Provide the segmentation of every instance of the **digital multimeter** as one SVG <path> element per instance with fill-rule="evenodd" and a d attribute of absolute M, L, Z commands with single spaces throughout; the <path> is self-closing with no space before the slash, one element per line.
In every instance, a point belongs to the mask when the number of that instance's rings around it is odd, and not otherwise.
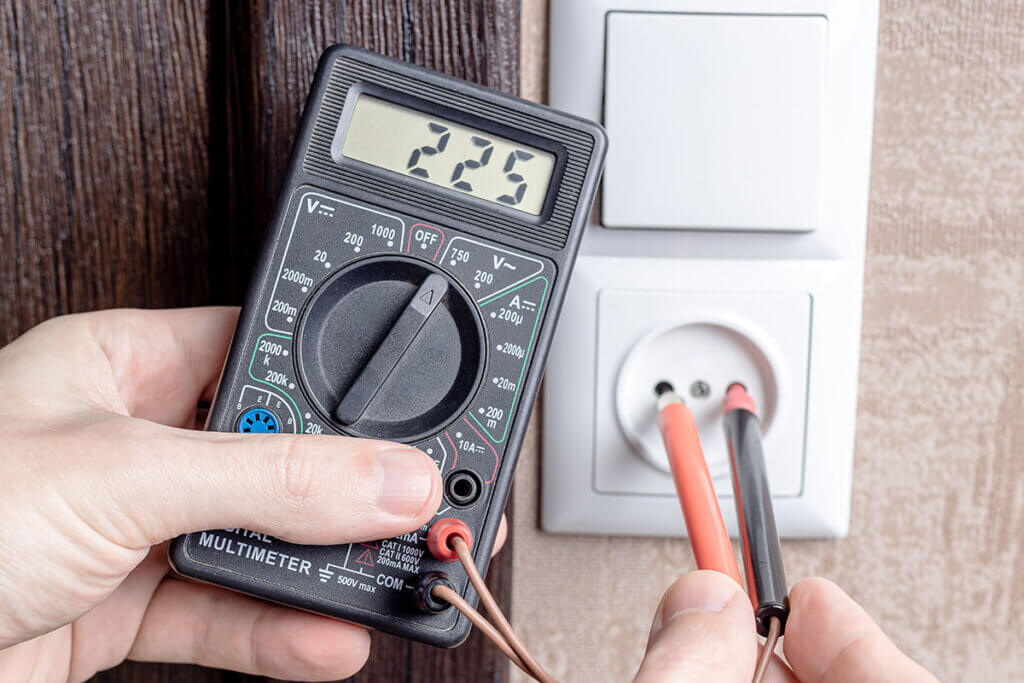
<path fill-rule="evenodd" d="M 475 561 L 486 570 L 564 291 L 602 168 L 607 138 L 598 124 L 362 50 L 336 45 L 322 55 L 288 166 L 288 170 L 211 409 L 207 429 L 225 432 L 343 434 L 411 443 L 433 457 L 446 484 L 438 517 L 456 517 L 471 528 Z M 477 597 L 460 566 L 437 561 L 426 550 L 427 527 L 398 538 L 341 546 L 300 546 L 244 530 L 212 530 L 177 538 L 171 546 L 171 564 L 182 575 L 436 645 L 455 646 L 467 637 L 471 624 L 454 609 L 433 612 L 417 606 L 413 585 L 428 572 L 445 572 L 457 592 L 475 605 Z"/>

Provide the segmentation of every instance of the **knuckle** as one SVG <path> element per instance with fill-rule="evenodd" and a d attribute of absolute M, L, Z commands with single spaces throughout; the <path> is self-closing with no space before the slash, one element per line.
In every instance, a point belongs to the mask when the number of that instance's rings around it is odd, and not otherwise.
<path fill-rule="evenodd" d="M 268 437 L 275 440 L 287 440 L 287 443 L 276 459 L 275 480 L 277 490 L 282 499 L 296 508 L 308 508 L 318 499 L 322 489 L 322 474 L 316 449 L 298 439 L 283 439 L 279 437 Z"/>
<path fill-rule="evenodd" d="M 722 671 L 713 672 L 711 677 L 705 678 L 696 674 L 707 668 L 697 655 L 684 648 L 674 647 L 660 647 L 653 649 L 647 653 L 642 664 L 643 681 L 686 680 L 715 680 L 714 676 L 721 676 Z"/>
<path fill-rule="evenodd" d="M 343 448 L 331 462 L 333 469 L 332 476 L 343 485 L 344 494 L 353 508 L 377 509 L 377 468 L 378 454 L 376 444 L 366 439 L 348 439 L 342 442 Z"/>
<path fill-rule="evenodd" d="M 835 584 L 823 578 L 811 577 L 802 580 L 793 586 L 790 592 L 791 610 L 800 622 L 805 614 L 812 614 L 825 613 L 830 610 L 830 605 L 843 592 Z"/>
<path fill-rule="evenodd" d="M 689 618 L 685 617 L 666 626 L 658 641 L 648 650 L 642 666 L 647 674 L 656 673 L 655 680 L 691 680 L 698 681 L 731 679 L 730 673 L 735 673 L 737 680 L 749 680 L 752 670 L 746 674 L 746 667 L 754 661 L 754 640 L 749 641 L 750 652 L 746 644 L 741 645 L 730 633 L 721 629 L 714 619 L 704 619 L 698 614 Z"/>

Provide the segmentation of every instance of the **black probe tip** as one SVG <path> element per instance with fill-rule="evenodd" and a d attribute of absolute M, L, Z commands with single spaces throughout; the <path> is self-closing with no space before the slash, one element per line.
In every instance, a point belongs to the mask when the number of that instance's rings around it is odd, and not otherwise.
<path fill-rule="evenodd" d="M 673 392 L 674 388 L 672 384 L 666 381 L 661 381 L 656 384 L 655 389 L 656 395 L 660 397 L 662 395 L 669 392 Z"/>

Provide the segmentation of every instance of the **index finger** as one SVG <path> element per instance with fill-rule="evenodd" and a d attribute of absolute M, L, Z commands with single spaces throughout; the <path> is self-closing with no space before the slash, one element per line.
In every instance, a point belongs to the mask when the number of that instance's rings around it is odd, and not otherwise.
<path fill-rule="evenodd" d="M 894 680 L 924 683 L 938 683 L 933 676 L 899 650 L 862 608 L 836 585 L 823 579 L 807 579 L 796 584 L 790 592 L 791 612 L 786 627 L 784 650 L 787 660 L 803 683 L 849 683 L 878 680 Z"/>
<path fill-rule="evenodd" d="M 204 307 L 164 310 L 121 309 L 88 314 L 89 329 L 106 356 L 120 395 L 130 415 L 172 426 L 190 426 L 198 401 L 212 397 L 236 325 L 239 309 L 235 307 Z"/>

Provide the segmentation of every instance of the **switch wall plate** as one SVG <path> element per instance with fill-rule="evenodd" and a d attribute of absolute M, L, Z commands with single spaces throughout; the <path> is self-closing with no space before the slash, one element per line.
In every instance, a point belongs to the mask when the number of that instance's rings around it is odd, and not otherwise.
<path fill-rule="evenodd" d="M 551 532 L 682 536 L 685 532 L 669 475 L 648 446 L 655 407 L 652 386 L 648 417 L 634 403 L 656 371 L 644 351 L 670 356 L 670 346 L 703 345 L 690 366 L 681 359 L 665 362 L 666 372 L 676 372 L 677 389 L 695 410 L 727 524 L 735 534 L 735 517 L 729 482 L 722 469 L 724 435 L 714 414 L 732 366 L 756 378 L 753 394 L 763 405 L 766 454 L 780 534 L 787 537 L 845 536 L 849 520 L 878 9 L 878 0 L 561 0 L 551 5 L 549 93 L 552 105 L 606 122 L 611 137 L 601 205 L 587 229 L 547 367 L 542 448 L 542 527 Z M 770 102 L 769 119 L 784 116 L 788 102 L 805 132 L 782 126 L 782 145 L 750 122 L 764 86 L 750 81 L 772 78 L 772 64 L 797 58 L 812 60 L 778 83 L 791 97 Z M 708 138 L 694 147 L 692 130 L 666 130 L 657 179 L 644 174 L 641 141 L 678 121 L 711 128 Z M 712 393 L 703 404 L 682 385 L 700 367 Z M 762 47 L 763 65 L 751 65 L 745 48 L 737 54 L 736 31 Z M 651 131 L 615 135 L 623 116 L 646 122 Z M 701 107 L 677 116 L 685 103 L 681 82 Z M 713 80 L 716 73 L 748 86 L 746 90 Z M 653 39 L 664 32 L 692 38 L 687 42 Z M 665 107 L 637 119 L 636 106 Z M 793 45 L 777 46 L 781 35 L 791 36 Z"/>
<path fill-rule="evenodd" d="M 825 78 L 826 19 L 821 16 L 759 16 L 697 13 L 612 11 L 607 15 L 603 121 L 612 140 L 603 184 L 602 225 L 621 228 L 681 228 L 731 230 L 814 230 L 820 223 L 822 127 Z"/>

